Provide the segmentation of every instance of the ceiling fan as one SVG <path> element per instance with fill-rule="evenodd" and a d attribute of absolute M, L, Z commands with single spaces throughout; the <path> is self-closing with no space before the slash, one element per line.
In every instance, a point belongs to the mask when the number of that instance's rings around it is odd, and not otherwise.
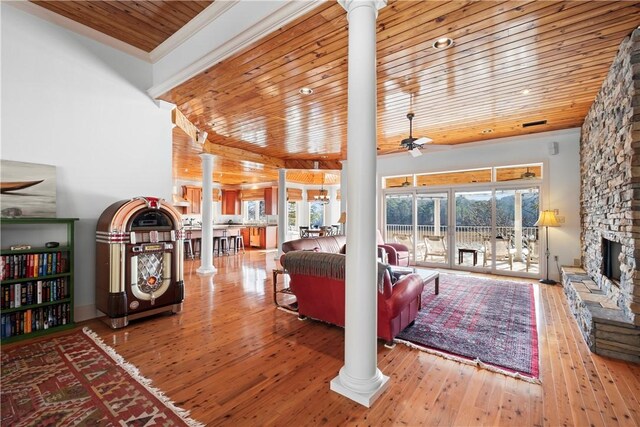
<path fill-rule="evenodd" d="M 517 177 L 505 180 L 505 181 L 518 180 L 523 179 L 528 180 L 537 178 L 537 176 L 535 172 L 530 170 L 529 166 L 528 168 L 527 166 L 526 172 L 521 173 L 519 177 Z"/>
<path fill-rule="evenodd" d="M 412 135 L 412 121 L 414 117 L 414 113 L 410 112 L 407 115 L 410 125 L 410 130 L 409 137 L 402 140 L 400 145 L 409 151 L 413 157 L 417 157 L 422 155 L 420 149 L 423 145 L 427 143 L 432 142 L 432 139 L 426 137 L 414 138 Z"/>

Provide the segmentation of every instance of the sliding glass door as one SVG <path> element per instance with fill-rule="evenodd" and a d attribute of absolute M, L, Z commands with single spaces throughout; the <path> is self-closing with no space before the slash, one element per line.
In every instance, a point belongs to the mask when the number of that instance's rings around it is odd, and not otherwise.
<path fill-rule="evenodd" d="M 489 248 L 491 243 L 492 217 L 492 199 L 493 194 L 491 190 L 484 190 L 480 191 L 455 191 L 455 230 L 454 237 L 455 243 L 454 247 L 455 265 L 467 267 L 480 267 L 484 268 L 491 267 L 491 254 Z"/>
<path fill-rule="evenodd" d="M 417 264 L 437 265 L 446 267 L 449 263 L 448 222 L 448 192 L 438 193 L 416 194 L 416 236 L 414 236 L 415 242 L 416 258 L 415 260 Z"/>
<path fill-rule="evenodd" d="M 414 199 L 413 194 L 401 193 L 403 194 L 387 194 L 385 197 L 385 217 L 386 229 L 383 233 L 386 242 L 392 242 L 405 244 L 410 249 L 410 259 L 413 263 L 414 255 Z"/>
<path fill-rule="evenodd" d="M 539 274 L 539 248 L 538 229 L 534 226 L 539 210 L 539 187 L 519 187 L 503 185 L 482 189 L 447 189 L 436 192 L 422 192 L 418 189 L 402 192 L 396 191 L 385 194 L 385 227 L 384 232 L 386 241 L 406 244 L 411 253 L 411 263 L 417 265 L 499 273 L 533 277 Z"/>

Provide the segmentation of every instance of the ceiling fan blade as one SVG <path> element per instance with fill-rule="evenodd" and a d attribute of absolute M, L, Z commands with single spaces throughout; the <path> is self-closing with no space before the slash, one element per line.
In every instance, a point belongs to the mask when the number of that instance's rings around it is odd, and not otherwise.
<path fill-rule="evenodd" d="M 419 137 L 421 138 L 417 138 L 414 142 L 415 144 L 420 145 L 427 144 L 432 142 L 434 141 L 430 138 L 426 137 Z"/>
<path fill-rule="evenodd" d="M 421 152 L 419 147 L 412 148 L 414 149 L 409 150 L 409 152 L 413 158 L 418 157 L 422 155 L 422 152 Z"/>

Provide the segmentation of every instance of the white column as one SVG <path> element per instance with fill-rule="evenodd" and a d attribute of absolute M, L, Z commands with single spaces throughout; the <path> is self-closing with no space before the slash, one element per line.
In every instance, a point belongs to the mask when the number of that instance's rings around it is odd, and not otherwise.
<path fill-rule="evenodd" d="M 202 197 L 202 228 L 201 251 L 201 265 L 197 268 L 196 272 L 200 274 L 212 274 L 217 271 L 212 262 L 213 214 L 213 188 L 212 184 L 213 162 L 213 155 L 205 153 L 199 155 L 202 160 L 202 182 L 203 186 Z"/>
<path fill-rule="evenodd" d="M 286 169 L 283 168 L 279 169 L 278 192 L 278 227 L 277 232 L 278 250 L 276 259 L 279 259 L 282 254 L 282 245 L 287 239 L 287 216 L 288 214 L 286 196 Z"/>
<path fill-rule="evenodd" d="M 516 190 L 514 200 L 514 225 L 515 251 L 516 249 L 515 259 L 518 261 L 522 261 L 522 207 L 522 194 L 520 190 Z"/>
<path fill-rule="evenodd" d="M 441 221 L 440 213 L 441 207 L 441 199 L 439 198 L 435 198 L 433 199 L 434 203 L 434 234 L 435 236 L 439 236 L 442 234 L 440 233 Z"/>
<path fill-rule="evenodd" d="M 340 175 L 340 189 L 341 193 L 340 208 L 340 213 L 347 211 L 347 181 L 348 183 L 347 171 L 348 161 L 342 161 L 342 167 Z"/>
<path fill-rule="evenodd" d="M 389 378 L 383 375 L 377 367 L 377 308 L 376 213 L 376 26 L 377 10 L 386 5 L 386 1 L 362 0 L 338 0 L 348 13 L 349 30 L 348 65 L 348 114 L 347 157 L 349 161 L 348 176 L 348 202 L 350 219 L 347 224 L 347 245 L 345 295 L 346 300 L 345 315 L 345 363 L 338 375 L 331 382 L 331 389 L 369 408 L 388 385 Z"/>

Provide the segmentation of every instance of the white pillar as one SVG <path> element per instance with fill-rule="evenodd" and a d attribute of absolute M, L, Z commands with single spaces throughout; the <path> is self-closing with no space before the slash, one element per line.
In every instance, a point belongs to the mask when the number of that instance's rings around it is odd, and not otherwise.
<path fill-rule="evenodd" d="M 348 196 L 349 216 L 358 220 L 349 220 L 347 224 L 347 245 L 345 295 L 346 300 L 345 315 L 345 363 L 338 375 L 331 382 L 331 389 L 369 408 L 388 385 L 389 378 L 383 375 L 377 367 L 377 293 L 376 214 L 376 28 L 377 10 L 386 5 L 386 0 L 338 0 L 348 13 L 349 30 L 348 65 L 348 114 L 347 157 L 349 161 L 348 176 Z"/>
<path fill-rule="evenodd" d="M 348 164 L 347 161 L 342 161 L 342 168 L 340 174 L 340 189 L 341 193 L 340 208 L 340 213 L 347 211 L 347 184 L 348 180 L 347 173 L 347 168 Z"/>
<path fill-rule="evenodd" d="M 212 184 L 213 162 L 213 155 L 205 153 L 200 154 L 202 161 L 202 182 L 203 186 L 202 199 L 202 225 L 201 254 L 201 265 L 197 268 L 196 272 L 200 274 L 213 274 L 218 270 L 212 265 L 213 212 L 213 192 Z"/>
<path fill-rule="evenodd" d="M 287 238 L 287 219 L 288 213 L 286 197 L 286 169 L 283 168 L 279 169 L 278 192 L 278 227 L 277 232 L 278 248 L 276 260 L 283 254 L 282 247 Z"/>
<path fill-rule="evenodd" d="M 440 211 L 441 207 L 441 199 L 439 198 L 435 198 L 433 199 L 434 203 L 434 234 L 435 236 L 439 236 L 441 235 L 440 231 L 441 223 Z"/>
<path fill-rule="evenodd" d="M 519 261 L 522 261 L 522 207 L 522 194 L 520 190 L 516 190 L 514 200 L 514 227 L 515 249 L 516 250 L 515 259 Z"/>

